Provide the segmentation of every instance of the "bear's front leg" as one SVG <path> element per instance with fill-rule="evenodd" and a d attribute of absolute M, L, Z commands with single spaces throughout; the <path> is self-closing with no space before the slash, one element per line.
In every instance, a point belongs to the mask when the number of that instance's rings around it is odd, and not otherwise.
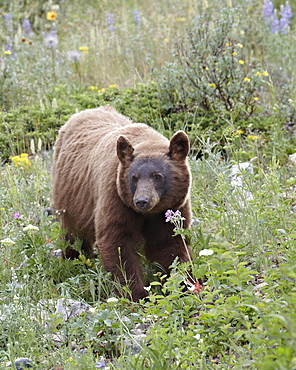
<path fill-rule="evenodd" d="M 147 292 L 144 288 L 144 286 L 140 264 L 140 258 L 137 252 L 137 247 L 144 242 L 139 231 L 141 228 L 141 223 L 136 219 L 134 220 L 129 216 L 116 220 L 107 224 L 100 222 L 96 234 L 96 239 L 95 246 L 99 251 L 103 266 L 107 271 L 111 272 L 114 277 L 119 279 L 120 283 L 124 286 L 127 285 L 131 291 L 131 297 L 133 301 L 136 301 L 147 296 Z"/>

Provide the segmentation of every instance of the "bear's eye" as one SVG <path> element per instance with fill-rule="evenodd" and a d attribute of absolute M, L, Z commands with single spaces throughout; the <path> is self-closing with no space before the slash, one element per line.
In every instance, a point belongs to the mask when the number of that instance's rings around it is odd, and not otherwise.
<path fill-rule="evenodd" d="M 138 179 L 138 176 L 134 174 L 131 176 L 131 179 L 133 183 L 137 183 Z"/>
<path fill-rule="evenodd" d="M 155 173 L 154 172 L 153 177 L 157 182 L 159 182 L 163 180 L 163 175 L 159 173 Z"/>

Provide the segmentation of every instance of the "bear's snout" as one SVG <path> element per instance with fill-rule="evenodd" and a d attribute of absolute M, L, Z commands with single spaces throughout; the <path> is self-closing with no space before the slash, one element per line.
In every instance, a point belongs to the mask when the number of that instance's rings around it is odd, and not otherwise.
<path fill-rule="evenodd" d="M 140 196 L 135 199 L 135 204 L 138 209 L 142 211 L 147 210 L 145 209 L 149 208 L 150 200 L 148 197 L 142 196 Z"/>

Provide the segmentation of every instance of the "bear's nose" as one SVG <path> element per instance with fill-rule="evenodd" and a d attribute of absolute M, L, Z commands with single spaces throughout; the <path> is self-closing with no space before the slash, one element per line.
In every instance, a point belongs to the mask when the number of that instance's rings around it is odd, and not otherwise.
<path fill-rule="evenodd" d="M 144 210 L 148 208 L 150 202 L 149 198 L 148 198 L 144 196 L 139 196 L 141 197 L 137 197 L 135 200 L 136 207 L 141 210 Z"/>

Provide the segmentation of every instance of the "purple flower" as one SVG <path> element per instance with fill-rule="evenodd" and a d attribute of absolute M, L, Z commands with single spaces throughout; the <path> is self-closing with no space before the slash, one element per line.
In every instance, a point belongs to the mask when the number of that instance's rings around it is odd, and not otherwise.
<path fill-rule="evenodd" d="M 114 23 L 114 14 L 110 13 L 108 13 L 106 17 L 107 22 L 108 26 L 108 29 L 112 32 L 116 31 L 115 30 Z"/>
<path fill-rule="evenodd" d="M 171 210 L 167 210 L 165 214 L 165 222 L 172 222 L 173 220 L 173 218 L 177 218 L 181 217 L 181 212 L 178 210 L 175 212 Z"/>
<path fill-rule="evenodd" d="M 280 32 L 282 34 L 286 34 L 289 29 L 290 23 L 292 16 L 292 10 L 290 6 L 288 1 L 286 1 L 285 5 L 281 5 L 280 10 L 281 19 L 279 20 L 275 9 L 274 8 L 273 2 L 270 0 L 265 0 L 263 6 L 263 17 L 267 26 L 269 26 L 271 32 L 274 33 Z"/>
<path fill-rule="evenodd" d="M 16 219 L 20 218 L 20 212 L 16 212 L 15 214 L 14 212 L 14 219 Z"/>
<path fill-rule="evenodd" d="M 6 13 L 4 16 L 4 24 L 6 28 L 10 31 L 12 31 L 12 20 L 13 18 L 11 14 L 10 13 Z"/>
<path fill-rule="evenodd" d="M 138 10 L 134 10 L 134 22 L 138 27 L 139 30 L 141 26 L 141 14 Z"/>
<path fill-rule="evenodd" d="M 102 369 L 104 370 L 106 367 L 106 363 L 103 357 L 102 355 L 99 361 L 96 361 L 96 369 Z"/>
<path fill-rule="evenodd" d="M 30 23 L 29 19 L 24 19 L 23 23 L 22 24 L 22 28 L 24 32 L 25 35 L 28 36 L 30 34 L 32 26 L 31 25 L 31 21 Z"/>
<path fill-rule="evenodd" d="M 44 42 L 45 46 L 51 49 L 56 49 L 58 45 L 58 37 L 56 29 L 53 27 L 51 31 L 48 32 L 50 33 L 43 33 Z"/>
<path fill-rule="evenodd" d="M 276 13 L 274 13 L 271 19 L 270 25 L 270 29 L 272 33 L 277 33 L 280 29 L 280 21 L 279 21 L 277 16 Z"/>
<path fill-rule="evenodd" d="M 263 6 L 263 17 L 267 25 L 270 24 L 270 20 L 271 18 L 274 14 L 274 6 L 272 1 L 270 0 L 265 0 Z"/>
<path fill-rule="evenodd" d="M 281 5 L 280 10 L 281 18 L 279 22 L 279 26 L 281 34 L 286 34 L 289 28 L 291 19 L 293 14 L 292 15 L 292 10 L 290 6 L 288 1 L 287 0 L 285 5 Z"/>

